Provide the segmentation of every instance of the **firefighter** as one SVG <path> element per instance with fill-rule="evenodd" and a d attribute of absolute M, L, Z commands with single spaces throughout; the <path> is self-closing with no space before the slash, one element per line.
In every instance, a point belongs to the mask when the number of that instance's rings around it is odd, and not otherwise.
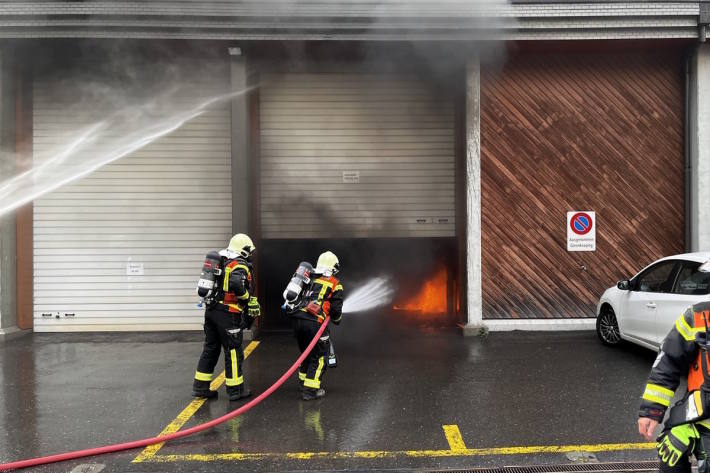
<path fill-rule="evenodd" d="M 689 456 L 694 455 L 698 462 L 699 473 L 709 473 L 707 454 L 710 450 L 710 384 L 710 360 L 708 356 L 708 337 L 707 328 L 710 323 L 710 302 L 702 302 L 691 307 L 679 318 L 663 342 L 660 352 L 653 365 L 642 399 L 638 422 L 639 433 L 649 441 L 653 439 L 654 430 L 662 421 L 682 377 L 688 375 L 688 387 L 681 401 L 677 402 L 671 409 L 663 430 L 656 440 L 660 461 L 660 472 L 691 473 Z"/>
<path fill-rule="evenodd" d="M 304 300 L 294 311 L 290 312 L 295 335 L 301 353 L 305 350 L 319 329 L 326 316 L 330 316 L 332 322 L 337 325 L 342 321 L 343 288 L 341 282 L 336 276 L 339 272 L 339 261 L 336 255 L 330 251 L 326 251 L 319 256 L 314 273 L 311 278 L 311 284 L 303 296 Z M 307 401 L 321 398 L 325 396 L 325 391 L 322 387 L 322 380 L 327 367 L 327 361 L 330 351 L 330 340 L 329 331 L 327 327 L 314 348 L 301 365 L 299 371 L 299 379 L 302 389 L 302 399 Z"/>
<path fill-rule="evenodd" d="M 225 358 L 226 389 L 230 402 L 251 396 L 250 390 L 245 386 L 242 367 L 244 356 L 242 345 L 244 329 L 249 329 L 260 314 L 260 306 L 253 292 L 253 287 L 251 258 L 255 248 L 252 241 L 246 234 L 239 233 L 232 237 L 227 248 L 219 252 L 222 259 L 224 269 L 217 284 L 218 290 L 213 303 L 206 307 L 204 325 L 205 339 L 202 353 L 199 360 L 193 384 L 193 397 L 216 398 L 218 393 L 210 389 L 213 372 L 220 355 L 220 349 L 224 350 Z"/>

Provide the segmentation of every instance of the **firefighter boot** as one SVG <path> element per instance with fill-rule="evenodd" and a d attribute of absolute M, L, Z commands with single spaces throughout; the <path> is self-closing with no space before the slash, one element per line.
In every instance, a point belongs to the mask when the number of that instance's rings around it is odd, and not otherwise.
<path fill-rule="evenodd" d="M 307 401 L 318 399 L 325 397 L 325 389 L 304 388 L 302 392 L 302 400 Z"/>
<path fill-rule="evenodd" d="M 251 390 L 243 384 L 239 385 L 240 386 L 227 387 L 227 392 L 230 401 L 237 401 L 244 398 L 251 396 Z"/>
<path fill-rule="evenodd" d="M 194 397 L 205 398 L 210 399 L 217 398 L 218 392 L 210 389 L 210 382 L 206 381 L 194 380 L 193 385 L 193 389 L 192 396 Z"/>

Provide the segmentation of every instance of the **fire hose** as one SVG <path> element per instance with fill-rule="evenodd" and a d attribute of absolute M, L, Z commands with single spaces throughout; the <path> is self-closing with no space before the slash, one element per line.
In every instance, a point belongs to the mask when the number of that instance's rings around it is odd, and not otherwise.
<path fill-rule="evenodd" d="M 186 437 L 209 429 L 221 424 L 246 412 L 262 402 L 281 386 L 298 368 L 315 346 L 330 320 L 327 316 L 312 341 L 292 366 L 271 386 L 257 397 L 235 410 L 216 419 L 185 430 L 163 436 L 159 436 L 135 441 L 76 451 L 8 463 L 0 464 L 0 471 L 5 471 L 42 465 L 86 457 L 145 447 L 155 444 Z"/>

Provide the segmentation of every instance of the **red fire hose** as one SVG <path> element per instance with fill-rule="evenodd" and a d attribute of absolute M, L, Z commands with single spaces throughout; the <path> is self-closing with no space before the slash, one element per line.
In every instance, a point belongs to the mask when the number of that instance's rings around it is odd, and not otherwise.
<path fill-rule="evenodd" d="M 6 471 L 14 469 L 30 467 L 91 456 L 116 452 L 132 449 L 145 447 L 151 445 L 181 438 L 204 431 L 223 423 L 244 413 L 260 403 L 269 396 L 285 382 L 298 368 L 315 346 L 331 318 L 326 317 L 317 333 L 306 349 L 291 367 L 271 387 L 249 402 L 237 409 L 221 417 L 185 430 L 170 434 L 136 441 L 83 450 L 2 464 L 0 464 L 0 471 Z"/>

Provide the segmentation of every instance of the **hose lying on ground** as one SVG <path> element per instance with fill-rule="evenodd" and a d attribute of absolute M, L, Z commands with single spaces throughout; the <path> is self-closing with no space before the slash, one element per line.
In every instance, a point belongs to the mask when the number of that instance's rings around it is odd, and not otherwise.
<path fill-rule="evenodd" d="M 63 461 L 145 447 L 151 445 L 181 438 L 204 431 L 223 423 L 244 413 L 260 403 L 269 396 L 285 382 L 298 368 L 315 346 L 330 320 L 327 316 L 315 336 L 306 349 L 291 367 L 270 387 L 254 399 L 235 410 L 221 417 L 185 430 L 170 434 L 146 439 L 60 454 L 8 463 L 0 464 L 0 471 L 4 471 L 41 465 Z"/>

